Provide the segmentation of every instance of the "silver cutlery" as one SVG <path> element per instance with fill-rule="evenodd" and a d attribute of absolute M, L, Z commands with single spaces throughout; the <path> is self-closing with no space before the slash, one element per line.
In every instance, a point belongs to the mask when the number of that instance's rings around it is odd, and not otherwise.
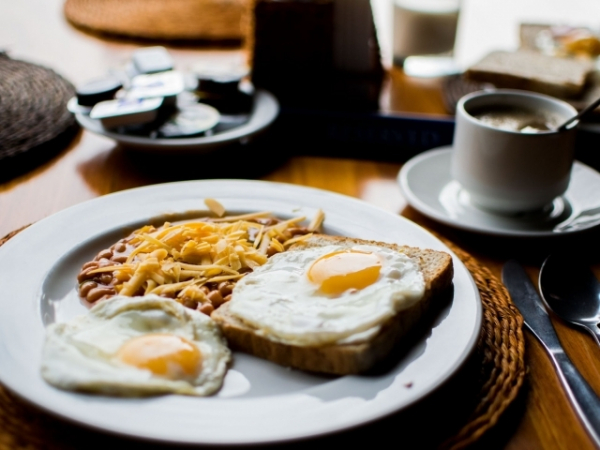
<path fill-rule="evenodd" d="M 595 101 L 588 105 L 577 114 L 573 116 L 564 122 L 555 129 L 559 132 L 565 130 L 572 122 L 576 121 L 588 116 L 600 105 L 600 98 L 595 100 Z"/>
<path fill-rule="evenodd" d="M 600 399 L 581 375 L 563 350 L 549 316 L 535 288 L 524 269 L 518 262 L 511 260 L 504 265 L 502 272 L 502 280 L 509 292 L 512 299 L 524 318 L 525 325 L 540 342 L 551 360 L 559 380 L 584 427 L 598 448 L 600 448 Z"/>
<path fill-rule="evenodd" d="M 542 266 L 539 278 L 539 286 L 542 298 L 550 310 L 563 320 L 576 326 L 583 328 L 593 336 L 598 344 L 600 344 L 600 330 L 597 326 L 600 322 L 600 284 L 595 276 L 588 266 L 579 262 L 575 258 L 557 254 L 548 256 Z"/>

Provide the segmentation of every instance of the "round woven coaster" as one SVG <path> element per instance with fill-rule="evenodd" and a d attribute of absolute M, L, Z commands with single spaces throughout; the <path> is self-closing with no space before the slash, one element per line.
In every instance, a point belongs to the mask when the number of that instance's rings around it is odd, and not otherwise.
<path fill-rule="evenodd" d="M 523 383 L 526 374 L 524 338 L 522 330 L 523 318 L 512 302 L 504 286 L 489 270 L 469 254 L 447 240 L 438 236 L 462 261 L 471 273 L 480 293 L 483 309 L 482 331 L 476 349 L 475 357 L 481 369 L 479 380 L 480 387 L 476 405 L 469 419 L 456 435 L 445 441 L 439 450 L 456 450 L 468 447 L 476 442 L 497 423 L 502 414 L 515 399 Z M 69 425 L 34 410 L 8 392 L 0 384 L 0 450 L 65 449 L 77 448 L 65 443 L 65 435 L 73 436 L 77 433 Z M 14 231 L 0 240 L 1 245 L 26 227 Z M 128 448 L 139 448 L 133 441 Z"/>
<path fill-rule="evenodd" d="M 56 138 L 75 125 L 74 116 L 68 111 L 66 106 L 69 99 L 75 95 L 75 88 L 71 83 L 49 68 L 26 62 L 9 58 L 6 54 L 0 52 L 0 125 L 0 159 L 16 156 L 37 148 L 43 144 Z"/>
<path fill-rule="evenodd" d="M 75 26 L 98 33 L 137 38 L 157 40 L 239 40 L 243 38 L 243 20 L 249 4 L 249 0 L 83 0 L 66 0 L 64 7 L 65 16 Z"/>
<path fill-rule="evenodd" d="M 496 424 L 502 414 L 515 399 L 524 381 L 526 372 L 525 357 L 525 341 L 523 333 L 523 318 L 513 303 L 505 287 L 492 272 L 467 253 L 446 239 L 438 236 L 461 260 L 471 273 L 479 291 L 483 308 L 482 332 L 478 341 L 476 352 L 481 365 L 481 386 L 477 405 L 470 418 L 457 434 L 444 443 L 442 448 L 454 450 L 464 448 L 477 441 L 482 435 Z"/>

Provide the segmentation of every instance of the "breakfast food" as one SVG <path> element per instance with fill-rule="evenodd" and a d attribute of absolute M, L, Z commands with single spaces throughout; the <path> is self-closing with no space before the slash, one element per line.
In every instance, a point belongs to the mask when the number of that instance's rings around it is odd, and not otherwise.
<path fill-rule="evenodd" d="M 96 304 L 86 315 L 80 316 L 68 323 L 55 323 L 48 327 L 43 351 L 41 374 L 47 382 L 61 389 L 125 396 L 139 396 L 172 393 L 201 396 L 209 395 L 220 389 L 231 358 L 230 351 L 218 327 L 208 316 L 185 307 L 173 300 L 152 295 L 134 298 L 118 296 Z"/>
<path fill-rule="evenodd" d="M 61 341 L 66 335 L 70 344 L 95 333 L 93 324 L 102 322 L 114 308 L 134 311 L 146 301 L 196 315 L 203 311 L 221 332 L 231 347 L 283 365 L 303 370 L 341 375 L 365 372 L 387 357 L 400 342 L 411 343 L 410 334 L 427 323 L 425 319 L 443 300 L 442 292 L 451 286 L 453 274 L 452 258 L 445 252 L 318 233 L 325 215 L 319 210 L 309 225 L 303 226 L 305 217 L 278 218 L 267 212 L 228 216 L 223 205 L 209 198 L 205 202 L 214 216 L 174 224 L 167 222 L 162 227 L 144 226 L 110 248 L 99 253 L 94 261 L 84 265 L 79 276 L 81 296 L 91 304 L 90 319 L 81 319 L 73 325 L 57 326 L 49 335 L 48 353 L 58 354 Z M 102 352 L 104 360 L 123 362 L 121 357 L 133 336 L 126 330 L 118 346 Z M 65 378 L 77 389 L 98 389 L 95 383 L 75 385 L 73 379 L 62 375 L 53 380 Z M 99 389 L 104 392 L 112 392 L 114 384 L 104 382 Z M 136 362 L 138 350 L 133 339 L 132 350 L 127 353 Z M 150 332 L 151 338 L 161 340 L 164 333 L 159 330 Z M 141 390 L 132 383 L 134 395 Z M 190 393 L 189 387 L 179 392 Z"/>
<path fill-rule="evenodd" d="M 118 294 L 130 297 L 152 294 L 175 299 L 185 306 L 208 314 L 230 299 L 233 285 L 246 274 L 267 262 L 270 256 L 284 250 L 318 230 L 324 217 L 320 210 L 309 224 L 304 226 L 305 217 L 293 217 L 285 220 L 277 218 L 267 211 L 234 216 L 224 216 L 224 208 L 216 201 L 207 198 L 207 204 L 217 217 L 208 217 L 198 220 L 172 224 L 168 222 L 157 228 L 149 224 L 135 231 L 109 248 L 99 252 L 94 260 L 84 264 L 78 276 L 80 297 L 91 304 Z"/>
<path fill-rule="evenodd" d="M 396 345 L 421 324 L 426 316 L 441 300 L 440 294 L 452 284 L 453 268 L 451 256 L 444 252 L 350 238 L 321 235 L 314 235 L 294 245 L 286 252 L 275 255 L 265 264 L 238 282 L 234 288 L 231 301 L 213 312 L 212 317 L 220 326 L 231 347 L 283 365 L 304 370 L 336 374 L 363 373 L 388 355 Z"/>
<path fill-rule="evenodd" d="M 582 94 L 590 77 L 594 70 L 594 63 L 588 59 L 581 59 L 552 56 L 529 50 L 512 51 L 495 51 L 490 53 L 466 70 L 465 77 L 470 80 L 491 83 L 498 88 L 513 88 L 533 91 L 564 98 L 574 97 Z"/>

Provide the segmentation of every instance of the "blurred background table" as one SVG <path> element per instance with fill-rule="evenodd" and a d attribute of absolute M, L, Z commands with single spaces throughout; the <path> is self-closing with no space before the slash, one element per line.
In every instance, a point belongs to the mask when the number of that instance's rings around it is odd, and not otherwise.
<path fill-rule="evenodd" d="M 211 177 L 254 178 L 299 184 L 328 190 L 356 197 L 395 213 L 401 214 L 453 241 L 472 254 L 499 276 L 502 263 L 515 256 L 526 264 L 532 277 L 536 275 L 544 256 L 556 243 L 540 241 L 530 242 L 493 239 L 462 233 L 434 223 L 410 208 L 400 193 L 396 178 L 402 162 L 369 159 L 369 149 L 365 147 L 364 158 L 347 158 L 296 154 L 288 155 L 283 147 L 281 157 L 265 166 L 248 165 L 243 161 L 232 161 L 229 167 L 198 168 L 197 172 L 183 171 L 164 171 L 119 148 L 109 139 L 82 130 L 69 146 L 47 162 L 28 171 L 0 180 L 0 236 L 73 205 L 98 196 L 129 188 L 162 182 Z M 140 43 L 92 36 L 76 29 L 65 21 L 61 0 L 27 0 L 19 2 L 5 2 L 0 5 L 0 45 L 12 57 L 51 67 L 76 85 L 94 78 L 111 67 L 123 65 Z M 541 347 L 527 334 L 528 381 L 515 405 L 502 418 L 485 443 L 486 447 L 519 450 L 543 448 L 593 449 L 592 444 L 577 421 Z M 595 26 L 600 19 L 600 3 L 590 0 L 465 0 L 459 23 L 456 53 L 459 64 L 466 66 L 493 48 L 510 49 L 516 47 L 518 22 L 525 20 Z M 418 79 L 405 76 L 400 69 L 389 67 L 389 1 L 374 0 L 383 56 L 390 72 L 381 100 L 381 111 L 420 114 L 448 119 L 443 100 L 440 79 Z M 570 356 L 596 391 L 600 393 L 600 350 L 589 336 L 557 323 L 558 331 Z M 239 49 L 227 47 L 169 46 L 177 67 L 184 68 L 200 59 L 208 61 L 243 60 L 244 56 Z M 584 245 L 595 250 L 598 240 L 586 236 Z M 425 432 L 436 424 L 424 424 Z"/>

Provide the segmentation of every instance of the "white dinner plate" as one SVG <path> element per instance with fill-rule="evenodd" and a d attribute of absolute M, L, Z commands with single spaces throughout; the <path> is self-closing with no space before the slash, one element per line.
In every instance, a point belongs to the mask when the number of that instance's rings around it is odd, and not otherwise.
<path fill-rule="evenodd" d="M 468 270 L 454 254 L 454 296 L 437 316 L 432 329 L 384 373 L 358 376 L 321 376 L 290 369 L 241 353 L 234 353 L 234 363 L 227 375 L 222 389 L 216 396 L 201 398 L 171 395 L 140 399 L 88 395 L 59 390 L 45 383 L 40 374 L 41 352 L 46 324 L 68 320 L 86 311 L 76 293 L 76 276 L 82 264 L 129 232 L 154 218 L 171 214 L 205 209 L 203 198 L 216 198 L 231 212 L 271 211 L 282 217 L 305 215 L 309 221 L 320 207 L 325 213 L 324 232 L 430 248 L 452 253 L 441 241 L 411 221 L 356 199 L 321 190 L 286 184 L 243 180 L 205 180 L 153 185 L 103 196 L 66 209 L 32 225 L 0 247 L 0 381 L 17 394 L 42 408 L 63 418 L 107 432 L 169 443 L 226 444 L 278 443 L 336 432 L 378 419 L 412 405 L 441 385 L 463 364 L 474 348 L 480 331 L 482 310 L 478 291 Z"/>
<path fill-rule="evenodd" d="M 575 161 L 572 168 L 570 184 L 564 195 L 556 198 L 548 207 L 538 211 L 514 215 L 497 214 L 477 207 L 470 202 L 469 195 L 451 176 L 450 169 L 452 147 L 445 146 L 422 153 L 412 158 L 403 165 L 397 177 L 402 192 L 408 203 L 422 214 L 447 225 L 467 231 L 496 236 L 509 237 L 542 238 L 555 237 L 585 231 L 600 225 L 600 198 L 597 194 L 600 190 L 600 173 L 583 163 Z"/>
<path fill-rule="evenodd" d="M 204 153 L 212 151 L 220 147 L 237 143 L 246 143 L 257 135 L 265 130 L 272 124 L 279 114 L 280 108 L 278 100 L 268 91 L 258 88 L 254 94 L 253 106 L 247 121 L 242 124 L 208 136 L 202 136 L 183 138 L 153 138 L 119 133 L 104 128 L 99 120 L 90 118 L 88 113 L 81 112 L 75 113 L 75 117 L 79 124 L 89 131 L 112 139 L 125 147 L 145 152 L 174 154 L 172 153 Z"/>

